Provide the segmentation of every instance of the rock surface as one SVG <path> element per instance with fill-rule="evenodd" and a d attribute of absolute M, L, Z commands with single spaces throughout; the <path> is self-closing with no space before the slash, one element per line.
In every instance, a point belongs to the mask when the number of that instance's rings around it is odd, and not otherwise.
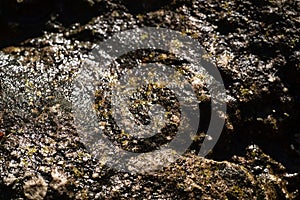
<path fill-rule="evenodd" d="M 300 87 L 299 77 L 300 73 L 300 2 L 292 0 L 280 1 L 257 0 L 203 1 L 175 1 L 152 7 L 141 5 L 141 12 L 132 9 L 128 3 L 121 1 L 82 0 L 72 1 L 25 1 L 1 1 L 0 14 L 1 33 L 0 70 L 0 164 L 0 199 L 89 199 L 116 198 L 181 199 L 185 198 L 198 199 L 299 199 L 300 143 L 299 131 Z M 80 140 L 71 114 L 72 106 L 70 100 L 71 84 L 83 60 L 88 56 L 94 45 L 117 32 L 143 26 L 164 27 L 179 31 L 198 39 L 199 43 L 205 48 L 210 58 L 215 62 L 223 77 L 228 97 L 228 110 L 226 123 L 221 138 L 211 154 L 205 159 L 190 154 L 198 152 L 200 144 L 196 140 L 192 145 L 189 153 L 170 166 L 160 171 L 147 174 L 132 174 L 118 172 L 108 167 L 91 156 Z"/>

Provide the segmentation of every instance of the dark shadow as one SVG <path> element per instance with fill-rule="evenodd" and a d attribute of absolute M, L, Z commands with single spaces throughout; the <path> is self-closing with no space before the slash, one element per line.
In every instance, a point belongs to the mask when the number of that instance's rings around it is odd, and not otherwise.
<path fill-rule="evenodd" d="M 39 1 L 24 1 L 24 3 L 17 3 L 17 1 L 5 0 L 1 0 L 0 3 L 0 48 L 11 45 L 17 44 L 27 38 L 35 37 L 42 33 L 43 26 L 50 17 L 54 9 L 54 1 L 49 0 Z"/>
<path fill-rule="evenodd" d="M 21 42 L 29 38 L 39 37 L 45 30 L 56 31 L 60 30 L 52 30 L 51 23 L 54 21 L 61 24 L 63 27 L 67 27 L 75 23 L 85 24 L 92 18 L 104 12 L 110 12 L 111 7 L 107 1 L 98 1 L 93 4 L 88 1 L 78 0 L 25 0 L 21 2 L 6 0 L 0 0 L 0 49 L 8 46 L 17 45 Z M 122 0 L 120 3 L 124 4 L 130 13 L 134 14 L 150 12 L 158 9 L 172 2 L 172 0 Z"/>
<path fill-rule="evenodd" d="M 129 12 L 133 14 L 146 13 L 148 12 L 157 10 L 166 5 L 171 3 L 173 1 L 171 0 L 123 0 L 124 4 L 129 11 Z"/>
<path fill-rule="evenodd" d="M 17 1 L 5 0 L 0 0 L 0 49 L 8 46 L 17 45 L 21 42 L 29 38 L 39 37 L 46 30 L 52 30 L 51 23 L 53 21 L 63 25 L 63 27 L 67 27 L 75 23 L 85 24 L 92 18 L 105 11 L 109 8 L 104 0 L 91 5 L 88 1 L 76 0 L 45 0 L 41 1 L 37 0 L 25 0 L 19 4 Z"/>

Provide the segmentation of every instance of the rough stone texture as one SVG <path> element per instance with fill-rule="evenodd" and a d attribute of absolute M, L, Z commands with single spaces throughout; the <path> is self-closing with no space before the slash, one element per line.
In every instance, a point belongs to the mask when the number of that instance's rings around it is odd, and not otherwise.
<path fill-rule="evenodd" d="M 52 1 L 23 0 L 18 3 L 14 1 L 0 1 L 1 42 L 0 63 L 0 140 L 0 199 L 53 199 L 142 198 L 180 199 L 184 198 L 223 199 L 280 199 L 299 198 L 300 144 L 299 130 L 300 88 L 299 76 L 300 72 L 300 15 L 300 2 L 296 0 L 276 1 L 259 0 L 203 1 L 174 1 L 168 4 L 164 3 L 158 7 L 141 6 L 140 15 L 125 1 Z M 198 39 L 200 44 L 207 50 L 208 55 L 217 65 L 223 77 L 228 97 L 228 117 L 221 138 L 208 159 L 201 158 L 188 154 L 169 167 L 152 174 L 130 174 L 117 172 L 108 168 L 90 155 L 81 142 L 74 127 L 69 98 L 71 82 L 81 63 L 91 50 L 93 45 L 119 31 L 141 26 L 158 26 L 174 29 Z M 191 147 L 190 153 L 199 151 L 199 142 L 195 141 Z M 202 105 L 203 110 L 208 105 Z"/>
<path fill-rule="evenodd" d="M 34 200 L 42 200 L 46 196 L 47 190 L 47 185 L 42 177 L 38 176 L 40 177 L 33 177 L 31 180 L 24 182 L 24 187 L 23 185 L 24 190 L 24 194 L 27 199 Z"/>
<path fill-rule="evenodd" d="M 246 169 L 245 167 L 228 162 L 218 162 L 197 157 L 189 155 L 180 159 L 174 164 L 157 173 L 138 176 L 131 180 L 127 174 L 122 176 L 119 174 L 113 176 L 112 185 L 108 186 L 110 199 L 129 197 L 138 198 L 146 198 L 181 199 L 268 199 L 284 199 L 290 197 L 285 186 L 285 182 L 271 172 L 264 172 L 260 175 L 255 176 Z M 106 196 L 100 196 L 103 198 Z"/>

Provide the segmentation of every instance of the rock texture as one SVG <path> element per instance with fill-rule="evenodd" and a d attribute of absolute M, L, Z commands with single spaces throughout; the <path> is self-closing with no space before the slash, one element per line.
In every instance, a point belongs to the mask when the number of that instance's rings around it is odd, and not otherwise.
<path fill-rule="evenodd" d="M 260 0 L 200 1 L 202 0 L 174 1 L 151 7 L 152 4 L 137 5 L 140 9 L 134 11 L 128 1 L 79 0 L 75 1 L 40 1 L 36 0 L 12 1 L 0 1 L 0 33 L 0 96 L 0 199 L 91 199 L 114 198 L 181 199 L 185 198 L 198 199 L 299 199 L 300 143 L 299 129 L 300 89 L 300 61 L 300 2 L 293 0 L 278 1 Z M 70 94 L 72 81 L 82 62 L 88 55 L 94 45 L 117 32 L 143 26 L 157 26 L 173 29 L 198 39 L 199 43 L 205 48 L 209 57 L 215 62 L 223 77 L 228 97 L 228 110 L 226 123 L 221 138 L 211 154 L 206 158 L 200 158 L 192 154 L 198 152 L 200 144 L 197 140 L 191 145 L 189 153 L 170 166 L 160 171 L 147 174 L 132 174 L 117 172 L 92 157 L 88 152 L 78 137 L 71 112 Z M 204 110 L 208 105 L 199 105 Z"/>

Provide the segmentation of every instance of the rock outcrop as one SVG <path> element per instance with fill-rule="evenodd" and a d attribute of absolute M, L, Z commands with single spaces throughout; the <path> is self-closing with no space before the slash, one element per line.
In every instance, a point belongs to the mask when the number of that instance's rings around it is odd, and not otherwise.
<path fill-rule="evenodd" d="M 1 32 L 0 71 L 0 199 L 94 199 L 109 198 L 186 199 L 299 199 L 300 143 L 299 129 L 300 89 L 299 77 L 300 73 L 300 34 L 299 1 L 239 0 L 221 1 L 211 0 L 207 1 L 195 0 L 184 1 L 178 0 L 151 7 L 153 4 L 137 5 L 142 11 L 132 9 L 132 5 L 125 1 L 78 0 L 50 1 L 0 1 Z M 75 127 L 70 99 L 72 82 L 82 63 L 92 50 L 94 45 L 120 31 L 144 26 L 165 27 L 196 38 L 219 69 L 226 87 L 228 108 L 225 126 L 219 141 L 211 153 L 205 159 L 194 155 L 202 144 L 196 140 L 191 146 L 189 152 L 176 162 L 162 170 L 145 174 L 132 174 L 115 171 L 93 157 L 81 142 Z M 171 58 L 166 55 L 159 62 L 170 62 Z M 199 108 L 207 109 L 205 104 Z"/>

